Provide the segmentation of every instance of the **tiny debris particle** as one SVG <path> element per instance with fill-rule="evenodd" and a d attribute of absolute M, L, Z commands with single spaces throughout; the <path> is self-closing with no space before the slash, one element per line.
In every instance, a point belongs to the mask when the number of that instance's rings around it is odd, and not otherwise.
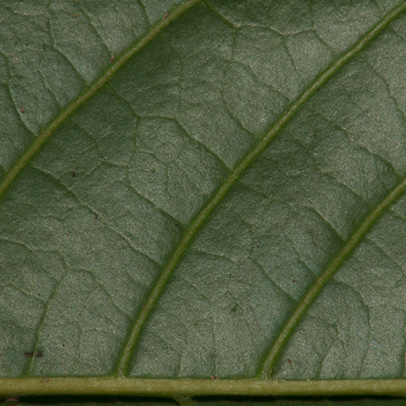
<path fill-rule="evenodd" d="M 20 110 L 21 113 L 25 113 L 25 111 L 26 111 L 24 107 L 23 106 Z"/>
<path fill-rule="evenodd" d="M 112 55 L 110 58 L 110 62 L 113 62 L 115 59 L 116 58 Z"/>
<path fill-rule="evenodd" d="M 168 16 L 168 14 L 165 14 L 162 19 L 162 21 L 166 19 Z"/>
<path fill-rule="evenodd" d="M 74 171 L 72 171 L 72 177 L 75 177 L 76 176 L 76 172 Z"/>
<path fill-rule="evenodd" d="M 292 360 L 290 359 L 288 359 L 288 363 L 291 365 L 293 365 Z"/>
<path fill-rule="evenodd" d="M 292 282 L 295 283 L 298 281 L 295 279 L 293 279 Z"/>
<path fill-rule="evenodd" d="M 74 12 L 73 17 L 77 18 L 75 17 L 78 17 L 78 15 L 79 14 L 75 13 Z"/>

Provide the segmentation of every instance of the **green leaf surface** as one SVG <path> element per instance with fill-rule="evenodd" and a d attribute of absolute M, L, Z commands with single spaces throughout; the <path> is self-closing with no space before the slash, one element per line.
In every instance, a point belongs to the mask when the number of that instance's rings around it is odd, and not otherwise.
<path fill-rule="evenodd" d="M 74 0 L 34 1 L 5 0 L 0 5 L 0 394 L 91 394 L 75 388 L 76 377 L 86 388 L 88 376 L 118 394 L 171 396 L 183 405 L 200 404 L 187 395 L 235 395 L 406 394 L 406 196 L 406 2 L 392 0 L 320 1 L 166 0 Z M 379 399 L 353 399 L 354 404 L 381 404 Z M 306 404 L 307 400 L 284 399 L 281 404 Z M 229 404 L 208 398 L 205 404 Z M 256 404 L 243 397 L 238 404 Z"/>

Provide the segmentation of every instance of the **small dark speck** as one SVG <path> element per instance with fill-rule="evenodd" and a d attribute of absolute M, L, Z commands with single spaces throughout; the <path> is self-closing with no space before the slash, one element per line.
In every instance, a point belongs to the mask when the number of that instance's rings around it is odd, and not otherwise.
<path fill-rule="evenodd" d="M 76 172 L 74 171 L 72 171 L 72 177 L 75 177 L 76 176 Z"/>
<path fill-rule="evenodd" d="M 178 226 L 178 223 L 175 223 L 175 226 Z"/>
<path fill-rule="evenodd" d="M 25 111 L 26 111 L 24 107 L 23 106 L 20 110 L 21 113 L 25 113 Z"/>
<path fill-rule="evenodd" d="M 27 351 L 25 353 L 24 351 L 24 356 L 29 357 L 35 357 L 39 358 L 43 357 L 43 355 L 42 351 L 36 352 L 37 353 Z"/>
<path fill-rule="evenodd" d="M 293 279 L 292 282 L 295 283 L 298 281 L 295 279 Z"/>
<path fill-rule="evenodd" d="M 110 62 L 113 62 L 115 59 L 115 57 L 113 56 L 110 57 Z"/>

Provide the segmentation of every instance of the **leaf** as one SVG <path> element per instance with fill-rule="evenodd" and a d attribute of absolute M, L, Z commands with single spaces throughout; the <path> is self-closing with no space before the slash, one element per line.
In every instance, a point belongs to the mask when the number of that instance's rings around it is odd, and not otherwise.
<path fill-rule="evenodd" d="M 406 392 L 404 327 L 406 320 L 405 266 L 406 110 L 406 2 L 398 1 L 265 1 L 261 2 L 231 1 L 52 1 L 22 2 L 7 0 L 0 5 L 1 136 L 0 141 L 0 315 L 0 394 L 105 394 L 108 387 L 120 394 L 170 396 L 182 404 L 198 404 L 187 395 L 319 395 L 323 394 L 402 395 Z"/>

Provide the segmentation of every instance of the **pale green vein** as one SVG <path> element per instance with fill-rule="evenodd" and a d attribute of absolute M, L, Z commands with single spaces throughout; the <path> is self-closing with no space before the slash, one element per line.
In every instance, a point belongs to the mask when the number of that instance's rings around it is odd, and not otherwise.
<path fill-rule="evenodd" d="M 42 146 L 53 133 L 81 106 L 97 93 L 114 75 L 127 61 L 144 47 L 174 20 L 188 9 L 202 0 L 189 0 L 182 3 L 171 11 L 167 16 L 163 16 L 162 20 L 149 31 L 145 36 L 138 40 L 125 52 L 115 60 L 99 79 L 82 93 L 71 103 L 67 106 L 42 130 L 33 143 L 23 154 L 12 168 L 8 172 L 3 180 L 0 184 L 0 199 L 10 185 L 21 171 L 28 163 L 33 156 L 40 150 Z"/>
<path fill-rule="evenodd" d="M 301 95 L 272 126 L 240 162 L 225 180 L 209 202 L 195 218 L 187 229 L 179 244 L 167 263 L 138 316 L 129 334 L 118 359 L 115 375 L 122 377 L 127 374 L 132 354 L 144 325 L 150 313 L 158 300 L 175 268 L 188 246 L 197 232 L 242 173 L 249 167 L 258 155 L 262 152 L 313 94 L 322 86 L 342 67 L 352 58 L 356 55 L 392 21 L 406 9 L 406 2 L 392 10 L 361 39 L 326 70 L 317 77 Z M 292 329 L 308 306 L 304 305 L 304 309 L 299 315 L 297 310 L 294 314 L 298 314 L 297 321 L 284 327 L 282 334 L 286 334 L 284 339 L 281 335 L 266 359 L 262 372 L 267 371 L 290 334 Z M 387 201 L 400 187 L 403 191 L 404 186 L 398 186 L 391 194 L 368 218 L 375 216 L 367 228 L 376 220 L 380 213 L 376 214 L 377 210 L 386 208 L 394 199 Z M 367 231 L 360 228 L 363 233 Z M 359 239 L 364 234 L 360 236 L 356 234 Z"/>
<path fill-rule="evenodd" d="M 306 311 L 312 304 L 323 288 L 343 262 L 347 259 L 365 235 L 378 219 L 385 211 L 406 189 L 406 177 L 392 190 L 364 220 L 347 242 L 335 258 L 330 262 L 326 268 L 316 280 L 299 304 L 283 328 L 266 358 L 260 373 L 264 377 L 269 376 L 273 366 L 283 347 Z"/>
<path fill-rule="evenodd" d="M 142 396 L 167 397 L 178 399 L 186 405 L 191 404 L 190 396 L 327 396 L 359 395 L 400 396 L 404 397 L 406 393 L 406 380 L 402 379 L 396 380 L 343 380 L 289 381 L 246 379 L 222 379 L 218 380 L 204 379 L 148 379 L 100 377 L 66 378 L 54 377 L 41 377 L 37 378 L 0 378 L 0 396 L 11 396 L 17 394 L 21 396 L 46 395 L 89 395 Z"/>

